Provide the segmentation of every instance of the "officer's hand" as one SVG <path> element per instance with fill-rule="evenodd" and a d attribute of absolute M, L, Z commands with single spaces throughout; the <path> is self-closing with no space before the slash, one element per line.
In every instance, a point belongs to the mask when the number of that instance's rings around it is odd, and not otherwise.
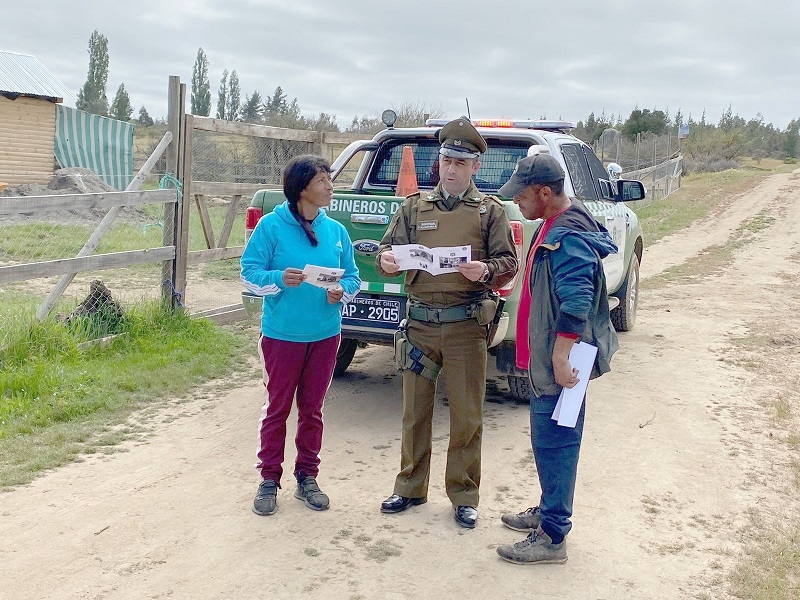
<path fill-rule="evenodd" d="M 481 261 L 470 261 L 468 262 L 460 263 L 456 265 L 456 269 L 466 278 L 471 281 L 476 281 L 483 275 L 484 271 L 485 263 Z"/>
<path fill-rule="evenodd" d="M 565 388 L 573 388 L 578 382 L 578 370 L 573 368 L 568 360 L 553 357 L 553 364 L 554 378 L 557 384 Z"/>
<path fill-rule="evenodd" d="M 283 273 L 283 280 L 284 284 L 288 287 L 296 287 L 300 285 L 306 278 L 301 269 L 291 268 L 287 268 Z"/>
<path fill-rule="evenodd" d="M 395 261 L 395 259 L 392 251 L 386 251 L 380 255 L 380 263 L 381 267 L 385 272 L 391 274 L 399 272 L 399 268 Z"/>
<path fill-rule="evenodd" d="M 337 287 L 327 290 L 327 302 L 331 304 L 338 303 L 341 299 L 343 295 L 344 290 L 341 286 L 337 286 Z"/>

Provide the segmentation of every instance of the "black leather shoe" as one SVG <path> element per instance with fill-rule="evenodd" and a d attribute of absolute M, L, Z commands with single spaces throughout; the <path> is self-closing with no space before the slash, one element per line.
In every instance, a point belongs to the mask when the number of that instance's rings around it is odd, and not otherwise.
<path fill-rule="evenodd" d="M 469 506 L 457 506 L 455 509 L 455 519 L 460 526 L 467 528 L 474 528 L 478 517 L 478 512 L 476 508 Z"/>
<path fill-rule="evenodd" d="M 381 513 L 399 513 L 408 509 L 409 507 L 423 504 L 427 502 L 427 498 L 411 498 L 399 495 L 393 494 L 381 503 Z"/>

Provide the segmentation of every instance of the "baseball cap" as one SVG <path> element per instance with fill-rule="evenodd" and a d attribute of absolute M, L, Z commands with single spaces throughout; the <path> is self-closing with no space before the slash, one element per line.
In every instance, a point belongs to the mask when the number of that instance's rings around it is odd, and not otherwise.
<path fill-rule="evenodd" d="M 521 159 L 517 164 L 510 179 L 497 191 L 502 196 L 511 198 L 522 192 L 525 188 L 531 185 L 543 185 L 565 179 L 565 174 L 558 160 L 550 154 L 541 153 Z"/>

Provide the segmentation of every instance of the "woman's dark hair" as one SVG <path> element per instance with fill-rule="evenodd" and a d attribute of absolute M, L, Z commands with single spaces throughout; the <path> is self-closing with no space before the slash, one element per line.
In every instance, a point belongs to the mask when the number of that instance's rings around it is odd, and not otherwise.
<path fill-rule="evenodd" d="M 283 173 L 283 190 L 288 202 L 289 210 L 304 230 L 312 245 L 317 246 L 318 240 L 309 222 L 299 213 L 298 206 L 301 193 L 320 172 L 331 174 L 330 164 L 322 157 L 314 155 L 301 155 L 292 159 L 285 167 Z"/>

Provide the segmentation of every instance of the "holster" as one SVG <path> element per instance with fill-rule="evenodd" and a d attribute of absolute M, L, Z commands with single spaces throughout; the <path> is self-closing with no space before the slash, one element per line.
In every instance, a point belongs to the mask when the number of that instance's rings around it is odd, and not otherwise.
<path fill-rule="evenodd" d="M 404 318 L 394 335 L 395 360 L 399 369 L 404 370 L 409 370 L 432 381 L 436 381 L 442 366 L 429 358 L 419 349 L 414 346 L 407 338 L 407 322 Z"/>
<path fill-rule="evenodd" d="M 494 346 L 493 341 L 503 317 L 503 311 L 506 300 L 498 295 L 496 297 L 497 302 L 495 308 L 495 310 L 487 331 L 487 343 L 489 347 Z"/>

